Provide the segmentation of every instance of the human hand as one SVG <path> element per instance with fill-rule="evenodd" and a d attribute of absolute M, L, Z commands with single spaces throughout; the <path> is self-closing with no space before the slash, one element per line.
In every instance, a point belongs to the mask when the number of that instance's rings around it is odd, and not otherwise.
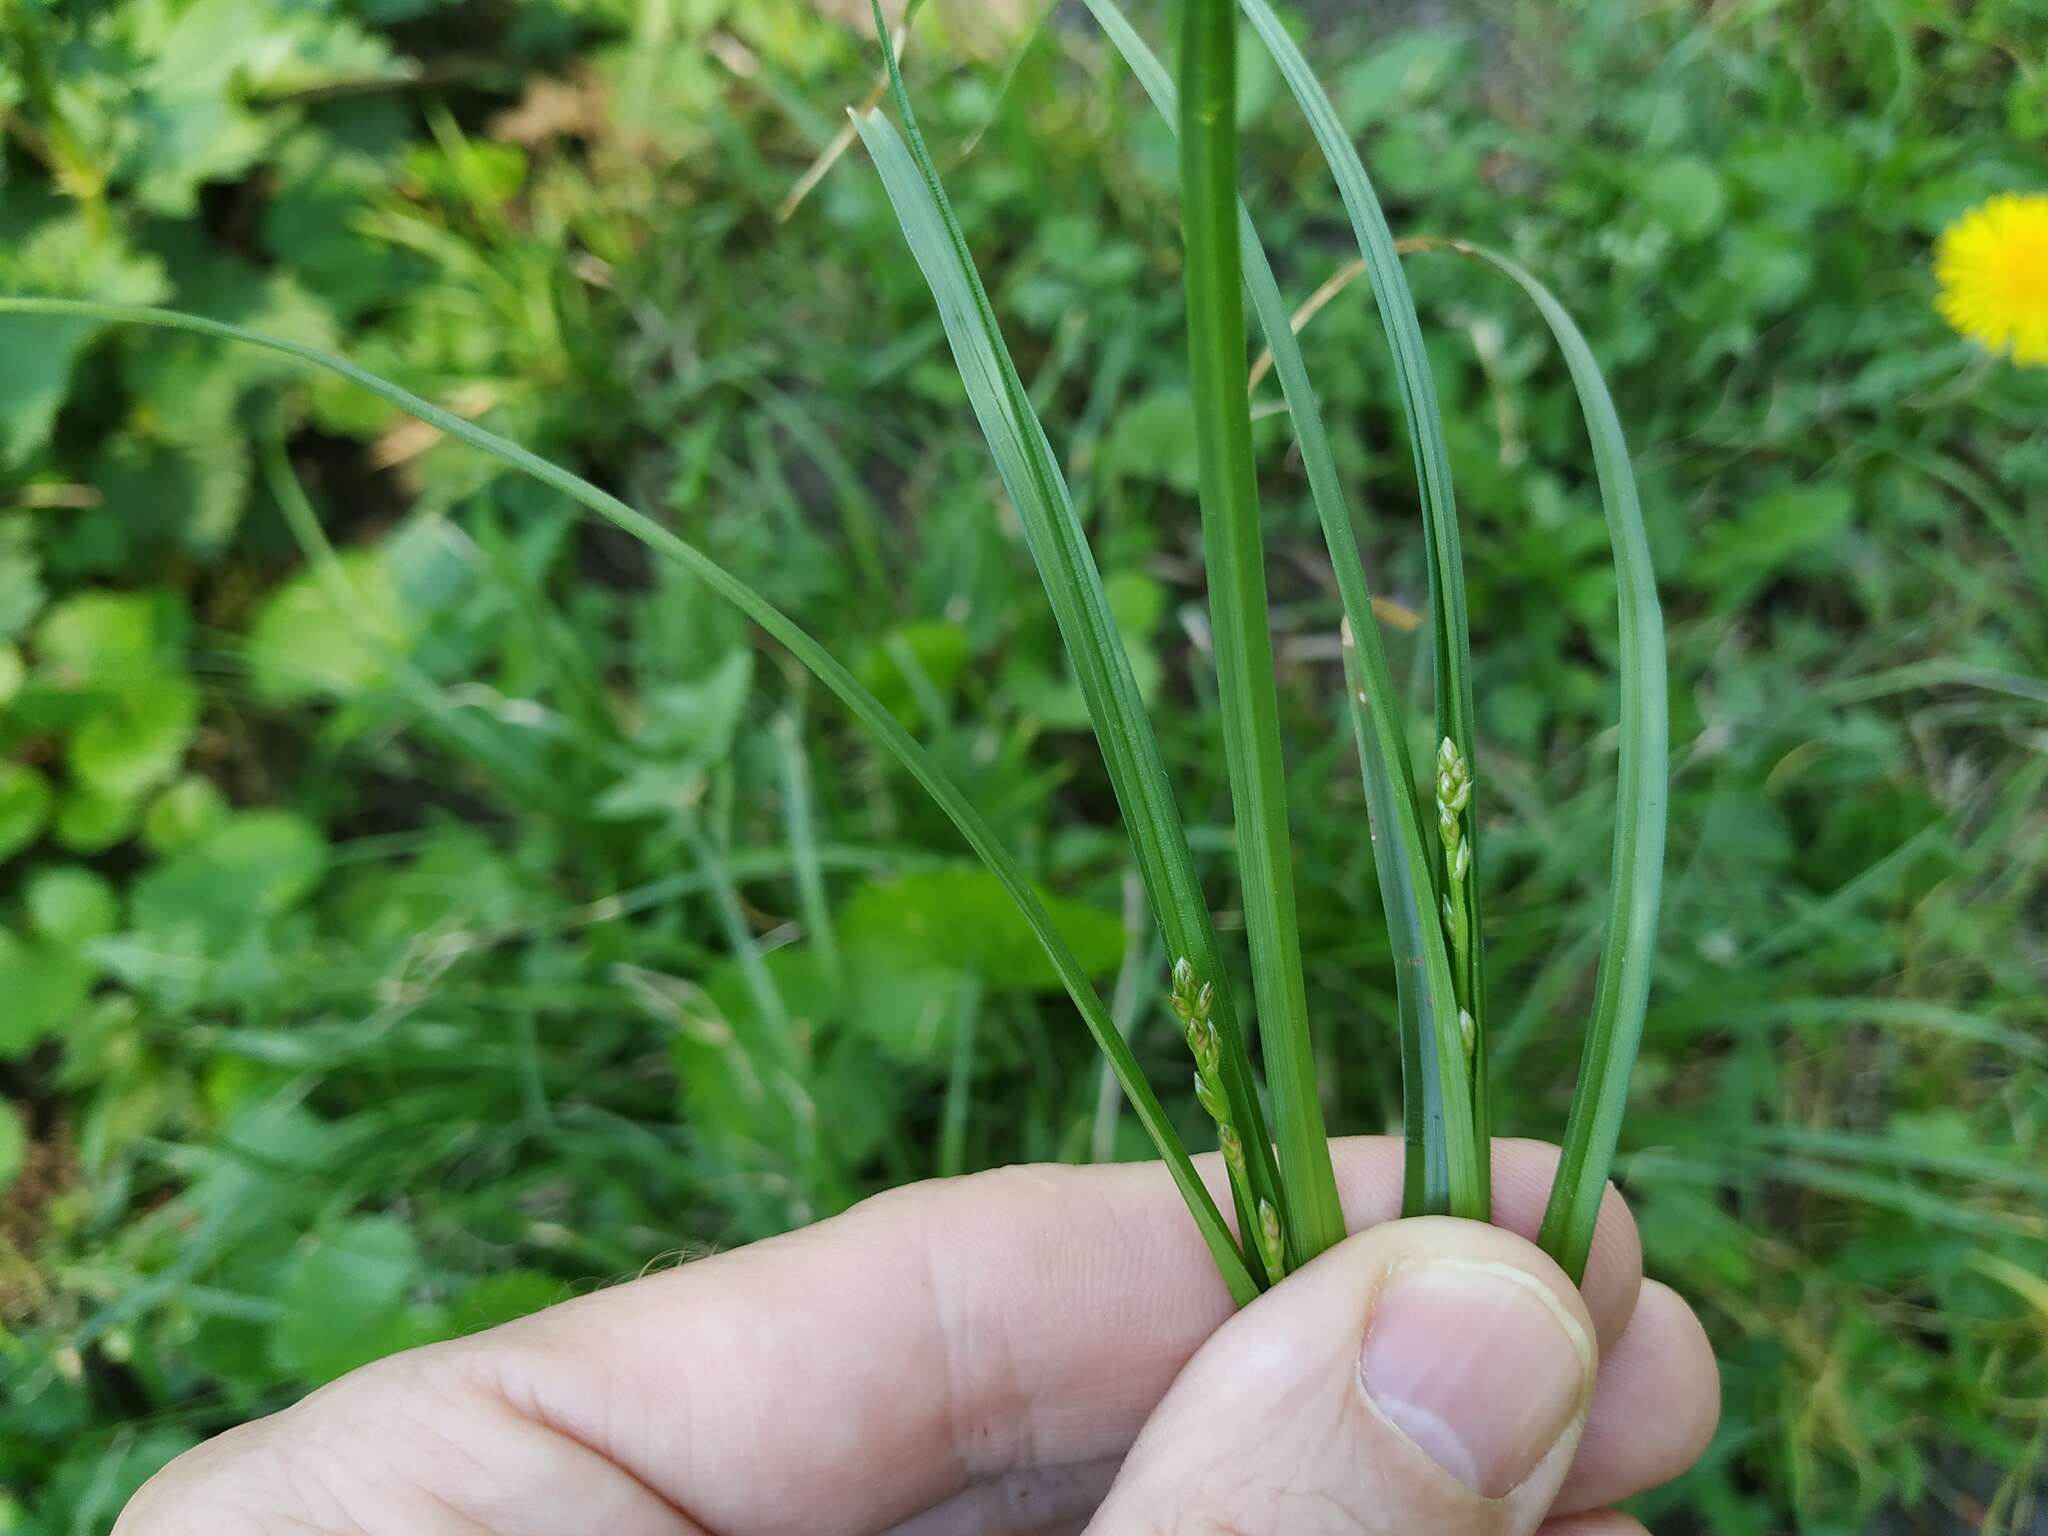
<path fill-rule="evenodd" d="M 1247 1536 L 1626 1536 L 1641 1528 L 1604 1506 L 1680 1473 L 1703 1449 L 1718 1415 L 1717 1373 L 1699 1322 L 1671 1289 L 1642 1279 L 1634 1222 L 1610 1190 L 1581 1292 L 1530 1242 L 1557 1156 L 1537 1142 L 1495 1144 L 1496 1227 L 1440 1219 L 1398 1220 L 1402 1148 L 1385 1137 L 1333 1145 L 1351 1238 L 1237 1314 L 1160 1166 L 1027 1167 L 914 1186 L 807 1229 L 570 1302 L 512 1324 L 382 1361 L 178 1458 L 134 1498 L 114 1536 L 858 1536 L 869 1531 L 968 1536 L 1081 1529 L 1107 1536 L 1232 1532 Z"/>

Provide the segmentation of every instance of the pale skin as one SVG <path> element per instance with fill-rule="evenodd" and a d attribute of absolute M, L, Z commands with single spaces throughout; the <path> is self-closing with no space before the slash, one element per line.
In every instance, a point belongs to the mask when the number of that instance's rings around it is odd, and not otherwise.
<path fill-rule="evenodd" d="M 816 1226 L 584 1297 L 518 1322 L 369 1366 L 274 1416 L 221 1435 L 168 1466 L 124 1511 L 115 1536 L 856 1536 L 884 1532 L 982 1536 L 1082 1530 L 1107 1536 L 1408 1536 L 1627 1536 L 1642 1528 L 1609 1506 L 1687 1469 L 1709 1440 L 1719 1411 L 1716 1369 L 1700 1324 L 1675 1292 L 1642 1276 L 1635 1224 L 1611 1190 L 1582 1288 L 1531 1246 L 1556 1153 L 1537 1142 L 1496 1145 L 1495 1228 L 1438 1219 L 1399 1222 L 1400 1144 L 1363 1137 L 1333 1144 L 1351 1239 L 1236 1314 L 1169 1180 L 1157 1165 L 1016 1168 L 898 1190 Z M 1421 1363 L 1418 1389 L 1389 1395 Z M 1470 1403 L 1443 1385 L 1470 1377 Z"/>

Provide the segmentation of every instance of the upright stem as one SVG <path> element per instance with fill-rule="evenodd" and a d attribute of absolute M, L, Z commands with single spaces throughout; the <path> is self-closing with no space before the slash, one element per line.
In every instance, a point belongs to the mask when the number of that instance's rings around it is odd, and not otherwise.
<path fill-rule="evenodd" d="M 1293 1264 L 1304 1262 L 1343 1238 L 1343 1224 L 1319 1101 L 1300 956 L 1259 509 L 1250 433 L 1246 345 L 1237 219 L 1236 12 L 1229 0 L 1186 0 L 1182 42 L 1180 108 L 1185 266 L 1191 380 L 1196 416 L 1203 538 L 1221 706 L 1260 1035 L 1272 1096 L 1281 1188 L 1280 1241 Z"/>

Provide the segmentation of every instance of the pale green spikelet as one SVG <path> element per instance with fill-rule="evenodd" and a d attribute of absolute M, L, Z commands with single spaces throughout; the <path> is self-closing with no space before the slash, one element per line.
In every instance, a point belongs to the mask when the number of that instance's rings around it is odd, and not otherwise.
<path fill-rule="evenodd" d="M 1221 1042 L 1212 1018 L 1213 990 L 1210 984 L 1198 981 L 1191 962 L 1183 956 L 1174 963 L 1170 1005 L 1181 1025 L 1201 1078 L 1214 1078 L 1220 1066 Z"/>
<path fill-rule="evenodd" d="M 1454 740 L 1445 736 L 1437 752 L 1436 799 L 1439 830 L 1444 853 L 1445 884 L 1440 909 L 1453 960 L 1453 973 L 1463 1026 L 1470 1017 L 1470 957 L 1473 941 L 1468 884 L 1472 867 L 1472 845 L 1466 833 L 1465 816 L 1472 802 L 1473 783 L 1469 765 Z M 1472 1036 L 1467 1035 L 1467 1055 L 1473 1054 Z"/>
<path fill-rule="evenodd" d="M 1222 1053 L 1220 1036 L 1212 1017 L 1214 995 L 1212 985 L 1200 979 L 1190 961 L 1184 956 L 1173 963 L 1169 1003 L 1181 1026 L 1195 1064 L 1194 1091 L 1198 1103 L 1216 1124 L 1219 1147 L 1233 1186 L 1247 1210 L 1253 1209 L 1243 1139 L 1233 1120 L 1221 1073 Z"/>
<path fill-rule="evenodd" d="M 1440 831 L 1448 854 L 1462 843 L 1463 834 L 1460 818 L 1471 802 L 1472 785 L 1469 767 L 1455 742 L 1446 736 L 1438 749 L 1436 789 Z"/>
<path fill-rule="evenodd" d="M 1270 1282 L 1276 1283 L 1286 1276 L 1284 1237 L 1279 1213 L 1270 1201 L 1261 1199 L 1258 1203 L 1258 1221 L 1257 1244 L 1260 1257 Z"/>
<path fill-rule="evenodd" d="M 1224 1122 L 1218 1124 L 1219 1149 L 1233 1182 L 1241 1183 L 1246 1177 L 1244 1146 L 1239 1134 L 1231 1124 Z"/>

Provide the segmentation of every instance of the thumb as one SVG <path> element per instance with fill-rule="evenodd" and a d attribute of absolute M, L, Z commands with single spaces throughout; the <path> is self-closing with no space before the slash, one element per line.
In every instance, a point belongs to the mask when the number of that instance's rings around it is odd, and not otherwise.
<path fill-rule="evenodd" d="M 1539 1525 L 1569 1465 L 1585 1422 L 1596 1367 L 1593 1325 L 1575 1287 L 1548 1257 L 1512 1232 L 1473 1222 L 1422 1217 L 1373 1227 L 1334 1248 L 1224 1324 L 1188 1363 L 1148 1421 L 1088 1531 L 1090 1536 L 1228 1531 L 1249 1536 L 1399 1536 L 1453 1531 L 1463 1536 L 1525 1536 Z"/>

